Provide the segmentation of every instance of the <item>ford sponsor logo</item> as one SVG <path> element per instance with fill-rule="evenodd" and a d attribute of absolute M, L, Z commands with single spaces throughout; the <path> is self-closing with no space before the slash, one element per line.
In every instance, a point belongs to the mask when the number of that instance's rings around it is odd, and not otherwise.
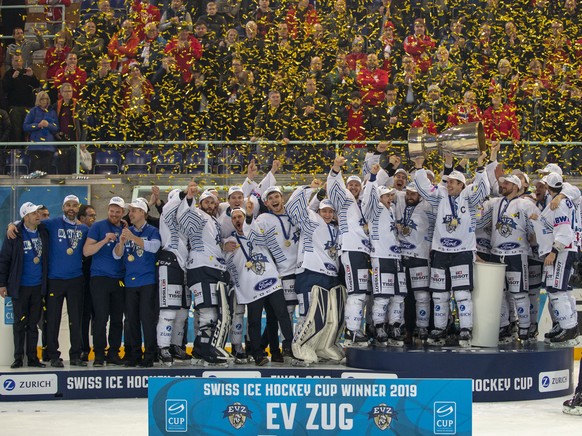
<path fill-rule="evenodd" d="M 517 249 L 520 245 L 520 244 L 513 242 L 508 242 L 498 245 L 498 249 L 506 251 L 508 250 L 512 250 Z"/>
<path fill-rule="evenodd" d="M 390 247 L 390 251 L 392 251 L 394 253 L 399 253 L 401 252 L 401 248 L 399 246 L 395 245 Z"/>
<path fill-rule="evenodd" d="M 330 263 L 324 263 L 324 265 L 327 270 L 337 272 L 337 267 L 334 265 Z"/>
<path fill-rule="evenodd" d="M 268 278 L 266 279 L 261 281 L 257 283 L 254 287 L 255 291 L 261 291 L 266 289 L 272 286 L 277 283 L 277 278 Z"/>
<path fill-rule="evenodd" d="M 403 241 L 402 243 L 401 241 L 401 249 L 410 250 L 415 249 L 416 247 L 416 245 L 408 242 Z"/>
<path fill-rule="evenodd" d="M 462 244 L 462 241 L 457 239 L 451 238 L 441 238 L 440 243 L 445 247 L 450 247 L 448 248 L 456 247 Z"/>
<path fill-rule="evenodd" d="M 488 248 L 489 249 L 491 248 L 491 244 L 490 240 L 483 238 L 477 238 L 476 243 L 477 241 L 477 245 L 479 245 L 482 247 Z"/>

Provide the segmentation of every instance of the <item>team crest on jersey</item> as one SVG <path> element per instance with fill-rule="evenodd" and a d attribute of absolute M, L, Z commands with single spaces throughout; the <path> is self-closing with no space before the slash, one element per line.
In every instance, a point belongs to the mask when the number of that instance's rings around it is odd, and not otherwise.
<path fill-rule="evenodd" d="M 496 229 L 501 236 L 506 238 L 511 236 L 513 229 L 516 229 L 517 225 L 512 218 L 506 216 L 502 216 L 499 220 L 496 225 Z"/>
<path fill-rule="evenodd" d="M 231 405 L 227 406 L 223 413 L 223 418 L 227 418 L 232 427 L 238 430 L 244 426 L 246 422 L 247 418 L 252 420 L 252 413 L 247 406 L 237 402 L 236 402 Z"/>
<path fill-rule="evenodd" d="M 455 232 L 458 226 L 461 222 L 460 218 L 456 218 L 452 215 L 445 215 L 443 219 L 443 224 L 445 224 L 445 227 L 448 233 L 452 233 Z"/>
<path fill-rule="evenodd" d="M 263 275 L 266 270 L 265 263 L 269 261 L 268 260 L 266 256 L 262 254 L 258 253 L 257 254 L 253 254 L 250 259 L 252 265 L 250 269 L 257 275 Z"/>
<path fill-rule="evenodd" d="M 367 419 L 373 419 L 375 424 L 377 428 L 383 431 L 389 428 L 393 419 L 397 419 L 396 416 L 397 414 L 393 407 L 383 403 L 377 406 L 374 406 L 370 412 L 368 412 L 369 418 Z"/>
<path fill-rule="evenodd" d="M 412 230 L 417 230 L 417 225 L 412 219 L 408 220 L 405 224 L 403 219 L 399 219 L 397 224 L 396 226 L 399 232 L 404 236 L 409 236 L 412 232 Z"/>
<path fill-rule="evenodd" d="M 82 231 L 73 229 L 66 229 L 60 228 L 57 233 L 59 240 L 64 239 L 69 241 L 71 248 L 76 249 L 80 240 L 83 236 Z"/>
<path fill-rule="evenodd" d="M 329 257 L 335 261 L 338 257 L 340 248 L 339 244 L 335 243 L 331 241 L 327 241 L 324 247 L 324 248 L 328 253 Z"/>

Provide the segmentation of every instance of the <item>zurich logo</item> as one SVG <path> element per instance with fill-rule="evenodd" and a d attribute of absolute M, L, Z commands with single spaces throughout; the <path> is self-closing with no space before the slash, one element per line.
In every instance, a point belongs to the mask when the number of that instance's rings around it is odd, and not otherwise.
<path fill-rule="evenodd" d="M 277 282 L 277 278 L 268 278 L 266 279 L 261 281 L 254 286 L 255 291 L 262 291 L 272 286 Z"/>
<path fill-rule="evenodd" d="M 548 376 L 544 376 L 541 382 L 543 387 L 546 388 L 550 385 L 550 378 Z"/>
<path fill-rule="evenodd" d="M 4 381 L 3 386 L 6 391 L 11 391 L 15 389 L 16 385 L 13 379 L 8 379 Z"/>

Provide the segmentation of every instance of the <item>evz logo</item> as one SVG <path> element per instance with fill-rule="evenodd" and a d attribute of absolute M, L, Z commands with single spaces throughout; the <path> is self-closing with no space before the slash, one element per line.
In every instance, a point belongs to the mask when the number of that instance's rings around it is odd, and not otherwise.
<path fill-rule="evenodd" d="M 252 420 L 252 413 L 246 405 L 242 405 L 241 403 L 236 402 L 227 407 L 223 412 L 223 418 L 227 417 L 232 427 L 238 430 L 243 427 L 245 423 L 247 418 Z"/>
<path fill-rule="evenodd" d="M 383 431 L 389 428 L 393 419 L 397 419 L 396 417 L 397 413 L 392 407 L 382 403 L 381 404 L 372 408 L 372 410 L 367 414 L 369 415 L 368 419 L 373 419 L 375 424 L 377 428 Z"/>

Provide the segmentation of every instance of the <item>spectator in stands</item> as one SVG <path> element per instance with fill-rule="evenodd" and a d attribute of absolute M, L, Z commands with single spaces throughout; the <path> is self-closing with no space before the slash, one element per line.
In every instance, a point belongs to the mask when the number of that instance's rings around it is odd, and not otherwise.
<path fill-rule="evenodd" d="M 54 79 L 58 71 L 66 66 L 66 58 L 71 49 L 71 47 L 67 45 L 67 40 L 63 34 L 56 34 L 54 40 L 54 46 L 47 49 L 45 54 L 46 78 L 49 89 L 49 94 L 54 101 L 58 94 L 58 90 L 54 86 Z"/>
<path fill-rule="evenodd" d="M 0 142 L 9 142 L 10 140 L 12 125 L 9 114 L 4 109 L 0 109 Z"/>
<path fill-rule="evenodd" d="M 333 10 L 321 17 L 321 20 L 324 27 L 329 34 L 329 39 L 332 40 L 337 41 L 337 46 L 342 49 L 347 49 L 353 40 L 356 27 L 356 22 L 353 11 L 347 9 L 345 0 L 335 0 L 333 3 Z"/>
<path fill-rule="evenodd" d="M 408 128 L 408 115 L 404 107 L 398 100 L 398 90 L 395 85 L 389 84 L 386 88 L 384 103 L 371 108 L 367 118 L 368 125 L 367 130 L 369 139 L 374 140 L 405 139 Z"/>
<path fill-rule="evenodd" d="M 98 37 L 103 39 L 105 44 L 108 45 L 113 35 L 120 29 L 120 22 L 115 16 L 114 12 L 110 4 L 110 0 L 99 0 L 97 4 L 99 11 L 90 17 L 90 20 L 94 22 L 97 28 L 96 33 Z"/>
<path fill-rule="evenodd" d="M 122 73 L 127 73 L 128 71 L 129 64 L 135 61 L 137 56 L 137 47 L 139 44 L 139 39 L 135 33 L 133 23 L 129 20 L 125 20 L 120 31 L 114 34 L 108 45 L 108 53 L 112 61 L 112 68 L 118 70 Z"/>
<path fill-rule="evenodd" d="M 436 136 L 439 132 L 437 126 L 434 121 L 432 121 L 430 113 L 426 109 L 422 109 L 417 112 L 417 116 L 411 124 L 411 128 L 418 128 L 422 127 L 426 129 L 427 133 L 432 136 Z"/>
<path fill-rule="evenodd" d="M 302 140 L 308 140 L 312 139 L 321 140 L 327 139 L 328 135 L 327 130 L 330 112 L 327 98 L 318 92 L 316 78 L 310 77 L 304 81 L 304 92 L 296 100 L 294 105 L 295 111 L 293 119 L 293 137 Z"/>
<path fill-rule="evenodd" d="M 402 43 L 396 38 L 392 22 L 386 22 L 380 37 L 375 44 L 376 51 L 380 53 L 379 58 L 381 62 L 381 68 L 389 73 L 390 77 L 393 78 L 396 70 L 396 60 L 401 58 L 402 52 Z"/>
<path fill-rule="evenodd" d="M 15 42 L 7 46 L 7 48 L 4 63 L 7 67 L 12 65 L 12 57 L 18 53 L 22 58 L 23 68 L 32 68 L 33 64 L 33 55 L 34 51 L 44 49 L 45 45 L 40 28 L 34 26 L 33 30 L 35 34 L 35 40 L 33 41 L 25 38 L 25 34 L 22 28 L 18 27 L 14 28 L 13 35 Z"/>
<path fill-rule="evenodd" d="M 240 54 L 245 64 L 255 70 L 261 70 L 267 67 L 265 40 L 259 38 L 258 35 L 257 24 L 253 21 L 249 21 L 245 26 L 245 38 L 241 41 L 240 50 Z"/>
<path fill-rule="evenodd" d="M 520 65 L 525 57 L 524 51 L 527 45 L 523 38 L 518 33 L 516 25 L 512 20 L 505 23 L 505 36 L 504 34 L 501 50 L 501 54 L 515 65 Z"/>
<path fill-rule="evenodd" d="M 138 55 L 136 59 L 140 62 L 142 74 L 151 81 L 151 76 L 159 70 L 164 55 L 164 51 L 167 41 L 158 34 L 158 26 L 154 23 L 148 23 L 145 27 L 145 37 L 139 44 L 137 50 Z"/>
<path fill-rule="evenodd" d="M 344 109 L 342 116 L 342 124 L 340 129 L 341 135 L 338 137 L 342 140 L 353 141 L 365 141 L 367 138 L 366 125 L 367 112 L 363 104 L 363 99 L 360 91 L 355 90 L 350 96 L 350 102 Z M 367 151 L 367 147 L 364 143 L 356 143 L 350 144 L 343 145 L 343 155 L 347 160 L 347 167 L 346 172 L 351 173 L 355 173 L 360 172 L 360 164 L 363 163 Z"/>
<path fill-rule="evenodd" d="M 169 55 L 161 59 L 160 68 L 152 75 L 151 82 L 154 87 L 156 92 L 154 100 L 152 102 L 152 110 L 154 113 L 156 132 L 158 138 L 168 140 L 176 140 L 180 138 L 183 132 L 180 131 L 180 127 L 183 117 L 183 111 L 185 100 L 185 82 L 174 58 Z"/>
<path fill-rule="evenodd" d="M 476 103 L 476 94 L 472 91 L 466 91 L 463 97 L 463 101 L 454 105 L 449 113 L 447 120 L 447 124 L 449 127 L 468 123 L 480 121 L 484 118 L 481 110 Z"/>
<path fill-rule="evenodd" d="M 319 17 L 314 7 L 309 2 L 309 0 L 298 0 L 297 4 L 291 4 L 288 9 L 285 20 L 288 26 L 290 36 L 295 39 L 306 39 L 313 31 L 313 25 L 319 22 Z"/>
<path fill-rule="evenodd" d="M 464 66 L 467 61 L 470 57 L 472 49 L 472 45 L 463 32 L 464 32 L 464 26 L 460 18 L 456 18 L 451 21 L 448 35 L 442 39 L 440 45 L 445 47 L 449 52 L 450 58 L 460 67 Z"/>
<path fill-rule="evenodd" d="M 89 139 L 102 139 L 104 140 L 117 138 L 120 136 L 118 126 L 118 119 L 120 104 L 120 99 L 121 77 L 119 73 L 111 68 L 111 62 L 108 56 L 104 55 L 100 60 L 99 67 L 89 78 L 87 84 L 85 103 L 87 122 L 87 130 Z"/>
<path fill-rule="evenodd" d="M 219 39 L 223 37 L 226 31 L 227 24 L 225 18 L 218 14 L 218 9 L 216 3 L 213 1 L 209 1 L 206 6 L 206 14 L 201 16 L 200 19 L 206 22 L 208 27 L 209 32 L 212 33 L 212 39 Z"/>
<path fill-rule="evenodd" d="M 251 16 L 252 20 L 257 23 L 258 35 L 260 38 L 264 39 L 269 33 L 273 32 L 274 34 L 276 27 L 275 18 L 275 12 L 270 6 L 270 0 L 259 0 L 257 9 L 253 12 Z"/>
<path fill-rule="evenodd" d="M 67 54 L 65 67 L 58 70 L 54 79 L 54 87 L 58 90 L 63 83 L 68 83 L 72 85 L 73 89 L 73 97 L 78 100 L 85 88 L 87 80 L 87 73 L 77 65 L 77 53 L 71 52 Z"/>
<path fill-rule="evenodd" d="M 413 58 L 421 73 L 426 75 L 432 63 L 432 56 L 436 43 L 430 36 L 426 35 L 426 26 L 424 18 L 417 18 L 414 22 L 414 33 L 406 37 L 403 43 L 404 51 L 409 54 Z"/>
<path fill-rule="evenodd" d="M 488 140 L 493 141 L 518 141 L 520 137 L 517 118 L 514 108 L 508 104 L 503 104 L 503 95 L 498 92 L 494 92 L 491 96 L 491 106 L 486 109 L 483 114 L 483 118 L 485 133 Z"/>
<path fill-rule="evenodd" d="M 227 27 L 231 27 L 240 25 L 240 16 L 241 2 L 238 0 L 217 0 L 216 2 L 218 13 L 221 16 L 226 20 Z"/>
<path fill-rule="evenodd" d="M 433 63 L 428 72 L 427 84 L 437 84 L 442 91 L 443 97 L 447 99 L 449 102 L 458 101 L 460 98 L 463 85 L 462 76 L 462 72 L 458 65 L 453 64 L 450 60 L 448 51 L 443 45 L 436 50 L 436 55 L 437 61 Z"/>
<path fill-rule="evenodd" d="M 313 31 L 305 42 L 306 46 L 309 47 L 309 51 L 305 55 L 305 59 L 304 64 L 314 57 L 319 57 L 322 62 L 323 71 L 327 71 L 332 67 L 337 51 L 337 40 L 327 37 L 327 33 L 321 24 L 317 23 L 313 27 Z"/>
<path fill-rule="evenodd" d="M 97 68 L 99 60 L 103 54 L 105 49 L 105 42 L 102 38 L 97 36 L 97 29 L 96 24 L 90 20 L 84 24 L 84 34 L 80 35 L 76 40 L 72 51 L 77 55 L 79 67 L 84 70 L 87 74 L 91 74 Z"/>
<path fill-rule="evenodd" d="M 35 106 L 27 114 L 23 124 L 23 130 L 29 134 L 30 141 L 34 143 L 27 148 L 28 153 L 31 157 L 31 164 L 30 169 L 32 172 L 37 171 L 50 172 L 55 146 L 42 143 L 55 141 L 55 135 L 58 130 L 58 124 L 56 112 L 50 106 L 50 99 L 48 93 L 44 91 L 40 91 L 36 96 Z"/>
<path fill-rule="evenodd" d="M 543 57 L 545 60 L 545 66 L 548 73 L 557 76 L 562 72 L 562 67 L 568 67 L 571 63 L 572 45 L 570 40 L 564 32 L 564 25 L 558 20 L 553 20 L 551 23 L 551 31 L 549 36 L 543 42 Z"/>
<path fill-rule="evenodd" d="M 256 141 L 260 139 L 275 140 L 283 141 L 286 145 L 289 141 L 290 116 L 288 108 L 282 103 L 281 94 L 278 90 L 271 90 L 268 94 L 268 101 L 260 108 L 254 121 L 254 126 L 253 135 L 250 141 Z"/>
<path fill-rule="evenodd" d="M 426 99 L 415 108 L 413 114 L 418 117 L 421 111 L 426 111 L 431 122 L 435 124 L 436 129 L 439 133 L 443 131 L 446 125 L 448 111 L 448 107 L 442 98 L 440 89 L 438 85 L 429 85 L 427 92 Z M 424 124 L 426 126 L 425 120 L 421 120 Z M 418 127 L 417 125 L 412 127 Z"/>
<path fill-rule="evenodd" d="M 62 27 L 63 18 L 65 14 L 65 9 L 62 7 L 69 7 L 71 4 L 71 0 L 38 0 L 38 4 L 45 5 L 45 18 L 47 22 L 47 29 L 50 34 L 56 34 Z"/>
<path fill-rule="evenodd" d="M 134 30 L 140 41 L 145 38 L 145 28 L 147 24 L 152 23 L 156 24 L 160 23 L 161 15 L 159 8 L 153 5 L 147 0 L 134 0 L 130 12 L 129 17 L 133 20 L 134 26 Z"/>
<path fill-rule="evenodd" d="M 418 69 L 414 60 L 411 56 L 404 56 L 402 60 L 402 68 L 396 75 L 393 83 L 399 90 L 398 94 L 404 97 L 402 101 L 406 109 L 405 110 L 410 114 L 415 107 L 420 103 L 424 89 L 424 82 L 418 73 Z"/>
<path fill-rule="evenodd" d="M 172 37 L 177 36 L 179 28 L 188 27 L 192 28 L 192 17 L 184 5 L 183 0 L 171 0 L 170 7 L 165 10 L 162 16 L 159 29 L 165 39 L 169 39 Z"/>
<path fill-rule="evenodd" d="M 70 83 L 64 82 L 59 89 L 59 100 L 53 105 L 53 109 L 56 113 L 58 122 L 58 131 L 55 135 L 55 138 L 60 141 L 83 141 L 86 137 L 83 126 L 83 119 L 81 107 L 73 96 L 74 94 L 73 87 Z M 76 145 L 64 144 L 66 145 L 58 147 L 58 155 L 57 166 L 58 174 L 73 174 L 78 172 L 78 168 L 76 168 Z"/>
<path fill-rule="evenodd" d="M 507 99 L 506 102 L 514 104 L 519 83 L 519 73 L 513 74 L 511 62 L 507 59 L 503 58 L 498 62 L 498 73 L 492 77 L 489 89 L 489 93 L 501 93 Z"/>
<path fill-rule="evenodd" d="M 479 34 L 474 43 L 474 49 L 472 58 L 469 62 L 474 62 L 483 74 L 487 74 L 493 69 L 497 62 L 494 44 L 491 34 L 491 25 L 487 23 L 482 23 L 479 30 Z"/>
<path fill-rule="evenodd" d="M 178 35 L 168 42 L 164 50 L 165 54 L 170 55 L 176 60 L 178 68 L 181 71 L 184 82 L 189 83 L 192 79 L 192 67 L 202 56 L 202 47 L 200 43 L 195 37 L 191 35 L 190 30 L 187 26 L 184 26 L 179 29 Z"/>
<path fill-rule="evenodd" d="M 12 66 L 5 72 L 2 81 L 2 87 L 5 94 L 12 125 L 12 132 L 11 141 L 24 142 L 23 123 L 28 111 L 35 103 L 35 97 L 34 90 L 40 86 L 40 82 L 36 77 L 30 67 L 25 69 L 23 65 L 24 61 L 22 55 L 13 55 L 11 59 Z"/>
<path fill-rule="evenodd" d="M 356 73 L 348 66 L 345 53 L 337 53 L 335 65 L 325 77 L 324 82 L 323 94 L 329 99 L 331 113 L 338 114 L 348 102 L 348 98 L 352 91 L 356 89 Z"/>
<path fill-rule="evenodd" d="M 310 58 L 309 66 L 304 74 L 302 78 L 304 80 L 308 77 L 314 77 L 316 80 L 318 89 L 324 90 L 324 79 L 323 62 L 321 57 L 317 56 L 314 56 Z"/>
<path fill-rule="evenodd" d="M 365 67 L 367 62 L 367 56 L 364 51 L 365 41 L 362 36 L 356 36 L 352 43 L 352 47 L 351 52 L 347 55 L 346 60 L 348 65 L 351 70 L 355 71 L 357 75 L 361 69 Z"/>
<path fill-rule="evenodd" d="M 217 59 L 218 63 L 224 65 L 228 65 L 232 60 L 232 59 L 238 51 L 240 43 L 239 42 L 239 35 L 236 29 L 229 29 L 226 33 L 225 38 L 219 41 L 217 48 L 218 50 Z"/>
<path fill-rule="evenodd" d="M 141 75 L 139 64 L 134 61 L 129 67 L 129 71 L 127 79 L 122 83 L 121 96 L 123 107 L 120 122 L 125 141 L 128 137 L 132 140 L 148 138 L 153 121 L 151 107 L 151 100 L 154 95 L 154 91 L 153 87 L 149 81 Z"/>
<path fill-rule="evenodd" d="M 368 55 L 366 67 L 361 69 L 357 77 L 357 84 L 360 91 L 363 104 L 369 107 L 375 106 L 382 103 L 385 98 L 385 89 L 389 82 L 390 77 L 388 72 L 380 68 L 377 54 L 372 53 Z M 351 161 L 349 157 L 347 161 Z"/>

